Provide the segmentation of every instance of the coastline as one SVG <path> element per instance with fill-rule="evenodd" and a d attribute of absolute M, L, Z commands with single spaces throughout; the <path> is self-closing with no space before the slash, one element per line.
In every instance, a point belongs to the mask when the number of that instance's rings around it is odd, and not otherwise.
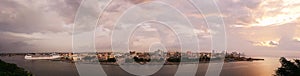
<path fill-rule="evenodd" d="M 21 67 L 27 69 L 25 70 L 30 70 L 34 75 L 39 76 L 79 76 L 77 70 L 76 71 L 76 66 L 74 62 L 62 61 L 42 60 L 25 60 L 23 56 L 0 56 L 0 59 L 2 59 L 7 62 L 14 63 Z M 278 59 L 273 57 L 270 61 L 270 59 L 266 59 L 263 61 L 238 61 L 224 62 L 223 72 L 222 75 L 235 76 L 241 76 L 242 74 L 241 73 L 246 73 L 250 71 L 254 72 L 253 73 L 253 74 L 249 76 L 265 75 L 264 76 L 273 74 L 273 70 L 277 68 L 279 66 Z M 118 64 L 106 62 L 99 62 L 103 64 L 102 65 L 103 69 L 107 72 L 108 76 L 114 76 L 119 75 L 132 76 L 126 72 L 127 71 L 122 70 Z M 173 75 L 176 70 L 178 66 L 178 62 L 173 64 L 171 62 L 168 66 L 168 64 L 163 66 L 163 67 L 159 72 L 155 74 L 155 76 L 164 75 Z M 198 75 L 205 75 L 206 70 L 208 66 L 208 62 L 199 62 L 198 65 L 199 70 L 197 71 Z M 251 71 L 255 69 L 260 67 L 268 67 L 266 68 L 261 68 L 261 70 L 270 70 L 264 73 L 258 71 Z M 236 70 L 240 71 L 240 73 L 232 72 Z M 268 63 L 277 63 L 276 65 L 270 64 Z M 90 65 L 95 65 L 96 67 L 95 63 Z M 139 64 L 137 63 L 132 63 L 135 64 Z M 110 70 L 114 70 L 113 72 Z"/>
<path fill-rule="evenodd" d="M 182 63 L 183 64 L 195 64 L 210 63 L 210 62 L 215 63 L 213 62 L 217 60 L 221 58 L 212 58 L 212 60 L 210 60 L 210 58 L 207 60 L 201 60 L 197 62 L 193 62 L 191 59 L 191 61 L 175 62 L 177 61 L 173 62 L 170 62 L 166 60 L 165 61 L 163 64 L 164 65 L 178 65 Z M 243 57 L 239 57 L 241 58 L 225 58 L 223 62 L 225 63 L 236 62 L 240 62 L 244 61 L 248 62 L 257 61 L 263 61 L 266 59 L 260 58 L 254 58 L 248 57 L 250 58 Z M 63 58 L 59 58 L 61 59 L 50 59 L 47 61 L 54 61 L 52 62 L 59 61 L 69 63 L 85 62 L 90 63 L 89 61 L 78 61 L 70 60 Z M 105 62 L 101 61 L 103 62 L 96 62 L 99 63 L 102 65 L 120 65 L 116 62 L 111 62 L 103 61 Z M 134 61 L 130 63 L 124 63 L 127 64 L 141 64 L 143 65 L 149 63 L 147 62 L 136 62 Z M 22 57 L 26 55 L 22 54 L 20 55 L 1 55 L 0 57 L 7 57 L 20 56 Z M 162 62 L 158 62 L 154 63 L 154 65 L 157 64 L 162 64 Z M 28 60 L 24 59 L 24 60 L 29 61 L 40 61 L 38 60 Z M 118 61 L 117 59 L 116 61 Z"/>

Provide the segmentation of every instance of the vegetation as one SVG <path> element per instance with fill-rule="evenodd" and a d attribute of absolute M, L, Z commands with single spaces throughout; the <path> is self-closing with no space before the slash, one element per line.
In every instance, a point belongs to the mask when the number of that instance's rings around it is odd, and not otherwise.
<path fill-rule="evenodd" d="M 280 58 L 281 67 L 280 67 L 276 70 L 276 74 L 273 76 L 300 76 L 300 60 L 296 59 L 295 58 L 294 62 L 290 61 L 283 57 Z"/>
<path fill-rule="evenodd" d="M 151 60 L 150 59 L 140 58 L 139 58 L 135 56 L 133 59 L 134 59 L 134 61 L 139 63 L 140 62 L 150 62 Z"/>
<path fill-rule="evenodd" d="M 181 58 L 179 57 L 170 57 L 166 60 L 169 62 L 180 62 L 181 60 Z"/>
<path fill-rule="evenodd" d="M 116 62 L 117 61 L 116 58 L 108 58 L 106 62 Z"/>
<path fill-rule="evenodd" d="M 0 76 L 32 76 L 32 74 L 27 71 L 26 72 L 23 68 L 19 68 L 16 64 L 7 63 L 1 60 L 0 61 Z"/>

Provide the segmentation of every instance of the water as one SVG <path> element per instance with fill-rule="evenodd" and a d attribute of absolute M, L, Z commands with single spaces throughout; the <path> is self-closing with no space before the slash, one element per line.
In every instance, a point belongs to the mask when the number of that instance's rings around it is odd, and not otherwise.
<path fill-rule="evenodd" d="M 2 60 L 10 63 L 14 63 L 21 67 L 26 69 L 33 73 L 34 75 L 39 76 L 77 76 L 79 75 L 76 69 L 76 66 L 72 63 L 60 61 L 39 60 L 26 60 L 25 61 L 24 56 L 14 56 L 10 57 L 0 57 Z M 234 62 L 224 63 L 221 74 L 220 76 L 273 76 L 271 75 L 275 73 L 274 72 L 280 65 L 278 58 L 263 58 L 266 60 L 262 61 L 258 61 L 248 62 L 249 61 Z M 102 65 L 105 71 L 108 76 L 132 76 L 134 75 L 128 73 L 120 68 L 119 66 L 115 65 Z M 170 76 L 174 75 L 176 71 L 178 66 L 176 65 L 165 65 L 156 73 L 152 75 L 155 76 Z M 207 63 L 200 63 L 198 66 L 197 76 L 204 76 L 208 65 Z"/>

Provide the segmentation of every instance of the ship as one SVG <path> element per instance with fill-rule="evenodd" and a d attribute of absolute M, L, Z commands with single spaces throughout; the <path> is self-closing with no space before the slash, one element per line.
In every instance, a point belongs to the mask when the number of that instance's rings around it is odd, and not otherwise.
<path fill-rule="evenodd" d="M 50 55 L 25 55 L 25 57 L 24 58 L 28 60 L 48 60 L 61 58 L 63 56 L 52 54 Z"/>

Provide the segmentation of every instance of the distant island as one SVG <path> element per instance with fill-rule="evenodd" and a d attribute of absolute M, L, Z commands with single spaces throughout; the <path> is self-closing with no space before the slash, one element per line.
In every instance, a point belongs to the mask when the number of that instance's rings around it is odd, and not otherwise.
<path fill-rule="evenodd" d="M 0 54 L 0 56 L 2 56 L 24 55 L 25 59 L 32 60 L 46 59 L 56 61 L 80 62 L 99 62 L 102 64 L 116 64 L 121 62 L 122 63 L 129 63 L 127 64 L 134 63 L 144 64 L 149 63 L 163 63 L 166 65 L 171 65 L 175 64 L 176 65 L 180 63 L 180 62 L 189 63 L 193 63 L 197 62 L 202 63 L 207 63 L 211 61 L 224 60 L 224 62 L 246 61 L 250 61 L 263 60 L 265 59 L 247 57 L 242 53 L 235 52 L 229 53 L 216 53 L 196 52 L 189 52 L 191 51 L 183 52 L 165 52 L 161 50 L 156 50 L 158 51 L 150 52 L 138 52 L 134 51 L 126 52 L 107 52 L 87 53 L 26 53 L 6 54 Z"/>

